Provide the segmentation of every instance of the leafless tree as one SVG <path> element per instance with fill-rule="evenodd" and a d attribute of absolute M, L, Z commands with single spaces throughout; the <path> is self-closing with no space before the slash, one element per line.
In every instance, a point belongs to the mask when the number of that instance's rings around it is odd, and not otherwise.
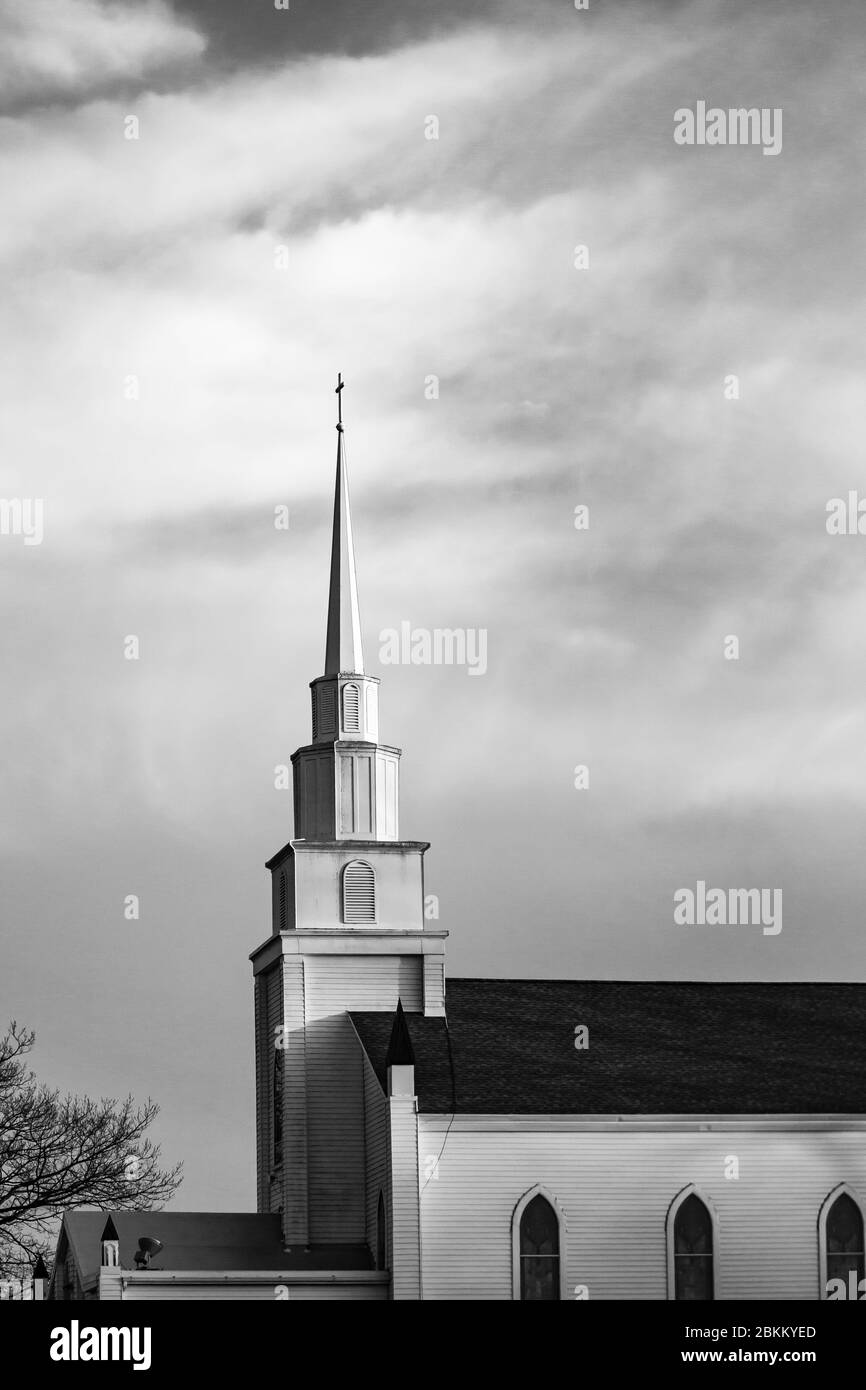
<path fill-rule="evenodd" d="M 160 1167 L 160 1148 L 144 1136 L 160 1109 L 150 1097 L 138 1106 L 130 1095 L 121 1101 L 65 1095 L 38 1082 L 26 1061 L 36 1036 L 13 1021 L 0 1042 L 0 1277 L 19 1277 L 41 1253 L 50 1265 L 52 1240 L 64 1209 L 78 1207 L 108 1210 L 149 1209 L 164 1205 L 180 1184 L 182 1164 L 168 1171 Z"/>

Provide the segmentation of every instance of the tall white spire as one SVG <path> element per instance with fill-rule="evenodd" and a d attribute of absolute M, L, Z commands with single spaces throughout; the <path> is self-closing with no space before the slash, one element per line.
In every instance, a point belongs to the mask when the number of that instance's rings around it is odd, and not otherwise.
<path fill-rule="evenodd" d="M 338 374 L 338 404 L 336 480 L 332 540 L 329 598 L 324 676 L 333 676 L 341 673 L 364 674 L 360 620 L 342 416 L 342 377 Z"/>

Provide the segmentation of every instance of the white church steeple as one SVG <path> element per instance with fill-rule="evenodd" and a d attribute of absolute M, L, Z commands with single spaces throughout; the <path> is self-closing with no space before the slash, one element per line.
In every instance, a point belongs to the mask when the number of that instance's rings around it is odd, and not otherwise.
<path fill-rule="evenodd" d="M 311 682 L 312 708 L 312 742 L 294 754 L 295 838 L 309 842 L 357 840 L 381 843 L 398 841 L 399 790 L 398 785 L 400 750 L 379 742 L 378 679 L 364 672 L 360 616 L 342 413 L 343 377 L 338 378 L 337 456 L 324 674 Z"/>
<path fill-rule="evenodd" d="M 342 419 L 342 394 L 344 384 L 341 374 L 338 378 L 338 435 L 324 675 L 312 682 L 312 737 L 314 745 L 343 739 L 374 744 L 378 741 L 378 679 L 365 675 L 347 467 L 345 434 Z M 390 835 L 397 836 L 395 820 Z M 374 833 L 372 821 L 365 833 Z"/>
<path fill-rule="evenodd" d="M 342 421 L 342 394 L 344 384 L 340 373 L 336 393 L 338 397 L 337 458 L 326 647 L 324 675 L 363 674 L 364 670 L 360 619 L 345 450 L 344 429 Z"/>
<path fill-rule="evenodd" d="M 426 916 L 423 859 L 429 844 L 399 838 L 399 749 L 378 741 L 378 680 L 364 669 L 342 412 L 340 408 L 324 674 L 312 681 L 312 738 L 292 755 L 295 835 L 266 863 L 272 879 L 272 936 L 253 953 L 256 982 L 257 1109 L 259 1210 L 281 1212 L 285 1243 L 294 1247 L 316 1241 L 378 1241 L 368 1229 L 364 1179 L 365 1127 L 361 1052 L 348 1010 L 394 1013 L 400 999 L 407 1012 L 444 1017 L 444 955 L 446 932 Z M 408 1094 L 410 1066 L 395 1055 L 389 1105 L 402 1126 L 413 1122 L 415 1098 Z"/>

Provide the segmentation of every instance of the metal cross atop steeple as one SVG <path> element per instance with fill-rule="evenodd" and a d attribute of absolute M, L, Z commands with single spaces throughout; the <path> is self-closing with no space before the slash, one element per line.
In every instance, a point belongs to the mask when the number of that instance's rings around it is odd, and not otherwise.
<path fill-rule="evenodd" d="M 336 427 L 338 431 L 342 432 L 343 427 L 342 422 L 342 392 L 344 384 L 341 373 L 338 373 L 338 384 L 335 392 L 338 396 L 338 422 Z"/>

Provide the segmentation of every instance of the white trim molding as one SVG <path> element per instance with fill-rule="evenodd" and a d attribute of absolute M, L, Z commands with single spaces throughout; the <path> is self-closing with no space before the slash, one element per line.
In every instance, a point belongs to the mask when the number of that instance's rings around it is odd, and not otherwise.
<path fill-rule="evenodd" d="M 566 1251 L 567 1223 L 565 1214 L 555 1195 L 544 1186 L 537 1184 L 523 1194 L 517 1203 L 512 1214 L 512 1298 L 519 1302 L 521 1297 L 521 1269 L 520 1226 L 523 1213 L 532 1200 L 540 1196 L 548 1202 L 556 1215 L 558 1227 L 559 1293 L 561 1302 L 566 1299 Z"/>
<path fill-rule="evenodd" d="M 384 1190 L 380 1183 L 379 1187 L 376 1208 L 376 1224 L 374 1260 L 376 1271 L 388 1270 L 388 1231 L 387 1208 Z"/>
<path fill-rule="evenodd" d="M 703 1204 L 710 1215 L 712 1236 L 712 1257 L 713 1301 L 719 1300 L 719 1230 L 718 1215 L 712 1202 L 704 1191 L 692 1183 L 680 1190 L 670 1204 L 666 1215 L 665 1230 L 667 1261 L 667 1300 L 676 1301 L 675 1246 L 675 1222 L 678 1211 L 686 1200 L 694 1194 Z"/>
<path fill-rule="evenodd" d="M 542 1113 L 526 1114 L 458 1113 L 421 1111 L 420 1116 L 429 1131 L 450 1129 L 483 1132 L 656 1132 L 662 1133 L 695 1132 L 719 1133 L 736 1132 L 753 1133 L 866 1132 L 866 1114 L 787 1115 L 754 1114 L 685 1116 L 680 1114 L 634 1115 L 570 1115 Z"/>

